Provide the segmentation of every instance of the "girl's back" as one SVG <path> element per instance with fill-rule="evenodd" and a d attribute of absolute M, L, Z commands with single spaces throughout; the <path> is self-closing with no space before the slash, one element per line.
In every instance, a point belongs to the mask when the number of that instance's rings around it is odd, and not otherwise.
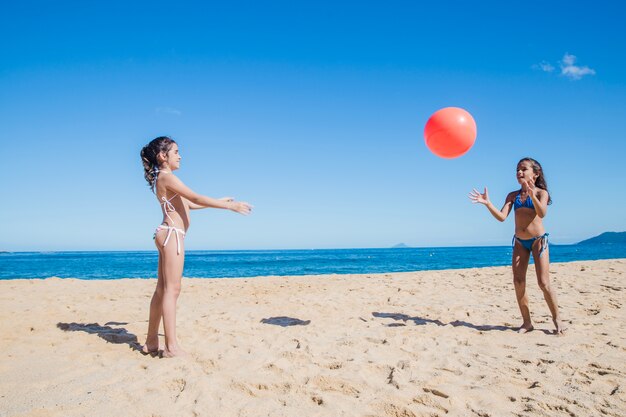
<path fill-rule="evenodd" d="M 190 223 L 189 212 L 188 208 L 184 201 L 183 197 L 175 193 L 168 192 L 167 187 L 167 177 L 175 174 L 160 172 L 156 181 L 155 192 L 161 206 L 163 213 L 163 217 L 162 224 L 166 224 L 175 227 L 180 228 L 187 232 Z"/>

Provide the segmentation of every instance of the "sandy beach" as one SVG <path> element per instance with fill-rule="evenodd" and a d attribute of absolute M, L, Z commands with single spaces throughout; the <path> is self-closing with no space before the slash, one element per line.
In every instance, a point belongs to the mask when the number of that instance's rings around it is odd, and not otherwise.
<path fill-rule="evenodd" d="M 184 279 L 177 317 L 179 341 L 190 354 L 186 359 L 161 359 L 140 354 L 136 348 L 145 338 L 149 303 L 156 280 L 127 279 L 104 281 L 61 279 L 0 281 L 0 416 L 390 416 L 625 416 L 626 408 L 626 259 L 551 264 L 551 275 L 567 330 L 565 336 L 552 335 L 553 325 L 531 265 L 528 276 L 528 288 L 535 331 L 521 336 L 514 330 L 522 322 L 515 299 L 510 268 L 506 267 L 366 275 L 340 275 L 254 278 L 250 279 Z"/>

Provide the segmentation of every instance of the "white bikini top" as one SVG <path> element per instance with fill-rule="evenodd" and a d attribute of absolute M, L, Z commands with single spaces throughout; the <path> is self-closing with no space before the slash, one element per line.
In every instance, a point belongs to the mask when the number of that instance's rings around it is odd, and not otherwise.
<path fill-rule="evenodd" d="M 172 223 L 174 225 L 174 221 L 168 213 L 169 212 L 176 212 L 175 208 L 171 202 L 178 194 L 176 193 L 169 199 L 167 199 L 166 196 L 162 196 L 160 200 L 162 201 L 161 205 L 164 213 Z M 157 181 L 159 173 L 157 171 L 157 178 L 155 178 L 155 183 L 154 187 L 155 193 L 156 195 L 157 187 Z M 158 194 L 157 197 L 158 199 Z"/>

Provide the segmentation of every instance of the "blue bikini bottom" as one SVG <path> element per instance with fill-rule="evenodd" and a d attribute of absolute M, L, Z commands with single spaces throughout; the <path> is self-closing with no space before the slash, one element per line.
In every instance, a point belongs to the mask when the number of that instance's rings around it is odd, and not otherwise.
<path fill-rule="evenodd" d="M 540 258 L 544 250 L 548 248 L 548 239 L 549 233 L 545 233 L 544 235 L 535 237 L 530 239 L 521 239 L 515 236 L 513 236 L 512 246 L 514 246 L 516 240 L 527 250 L 531 251 L 533 245 L 536 240 L 541 240 L 541 249 L 539 253 Z"/>

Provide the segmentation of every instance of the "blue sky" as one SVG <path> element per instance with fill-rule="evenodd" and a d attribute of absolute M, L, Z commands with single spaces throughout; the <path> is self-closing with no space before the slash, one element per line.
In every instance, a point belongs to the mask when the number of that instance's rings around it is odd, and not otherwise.
<path fill-rule="evenodd" d="M 587 4 L 560 1 L 468 2 L 180 2 L 22 2 L 3 5 L 0 19 L 0 105 L 3 157 L 0 250 L 153 250 L 152 231 L 162 221 L 158 204 L 144 182 L 138 151 L 155 136 L 171 135 L 179 144 L 183 159 L 179 177 L 196 191 L 213 197 L 232 196 L 254 204 L 255 214 L 245 217 L 219 210 L 194 211 L 186 249 L 249 249 L 387 247 L 403 242 L 411 246 L 507 245 L 513 232 L 513 216 L 503 224 L 494 220 L 484 207 L 470 204 L 466 194 L 473 188 L 488 186 L 493 203 L 500 207 L 507 193 L 517 188 L 515 166 L 520 157 L 532 156 L 543 164 L 553 200 L 544 223 L 554 243 L 572 243 L 607 231 L 626 231 L 623 158 L 626 154 L 626 30 L 626 6 L 618 1 Z M 446 161 L 431 154 L 424 145 L 423 126 L 432 112 L 447 106 L 463 107 L 473 115 L 479 129 L 475 146 L 461 158 Z"/>

